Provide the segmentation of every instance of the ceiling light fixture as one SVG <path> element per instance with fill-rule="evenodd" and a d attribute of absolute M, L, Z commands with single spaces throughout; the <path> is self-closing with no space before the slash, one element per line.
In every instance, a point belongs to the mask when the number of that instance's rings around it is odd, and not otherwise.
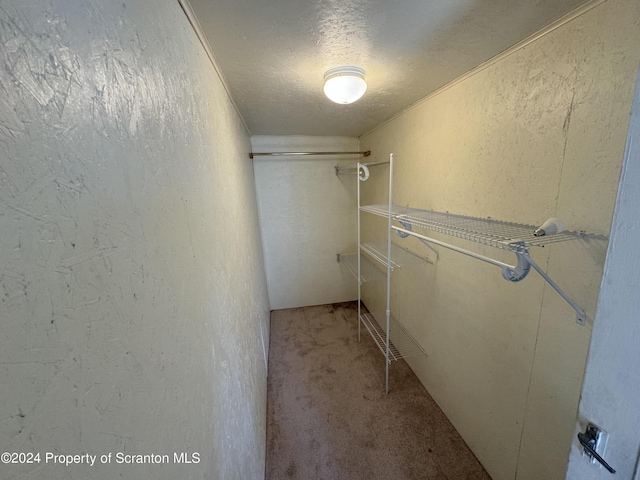
<path fill-rule="evenodd" d="M 367 84 L 365 80 L 365 71 L 358 67 L 350 66 L 334 67 L 327 71 L 324 76 L 325 83 L 324 86 L 324 92 L 327 97 L 335 103 L 344 104 L 349 104 L 355 102 L 363 96 L 367 88 Z"/>

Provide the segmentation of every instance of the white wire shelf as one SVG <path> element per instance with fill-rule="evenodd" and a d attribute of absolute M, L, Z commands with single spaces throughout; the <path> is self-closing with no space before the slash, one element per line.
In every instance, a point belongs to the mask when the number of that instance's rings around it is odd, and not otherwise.
<path fill-rule="evenodd" d="M 360 266 L 361 270 L 360 279 L 362 283 L 384 280 L 386 277 L 386 272 L 384 272 L 375 266 L 373 262 L 370 259 L 364 255 L 360 255 L 361 261 Z M 339 262 L 344 264 L 349 271 L 353 274 L 356 279 L 358 279 L 358 267 L 357 263 L 358 253 L 351 253 L 349 254 L 339 254 Z"/>
<path fill-rule="evenodd" d="M 419 355 L 426 355 L 426 352 L 414 338 L 398 320 L 391 314 L 389 328 L 389 355 L 388 362 L 397 361 L 404 358 Z M 382 325 L 386 325 L 386 314 L 374 313 L 363 313 L 360 318 L 365 327 L 368 331 L 383 355 L 386 355 L 386 330 Z"/>
<path fill-rule="evenodd" d="M 533 234 L 537 226 L 502 221 L 486 218 L 472 217 L 428 210 L 423 210 L 393 205 L 391 214 L 393 219 L 401 223 L 423 228 L 447 235 L 468 240 L 477 243 L 514 251 L 530 247 L 542 247 L 548 244 L 579 239 L 590 236 L 581 231 L 565 231 L 557 234 L 537 237 Z M 380 204 L 359 207 L 362 211 L 385 217 L 389 215 L 389 205 Z"/>
<path fill-rule="evenodd" d="M 380 204 L 359 207 L 361 211 L 389 218 L 401 224 L 403 228 L 393 225 L 390 229 L 396 231 L 400 237 L 414 236 L 433 249 L 431 243 L 501 267 L 503 278 L 514 283 L 525 279 L 531 268 L 537 271 L 553 289 L 567 301 L 577 314 L 577 322 L 584 325 L 586 321 L 586 314 L 546 273 L 529 255 L 529 247 L 541 247 L 553 243 L 589 238 L 604 237 L 579 231 L 565 231 L 551 235 L 535 236 L 534 232 L 538 227 L 531 225 L 500 221 L 489 218 L 480 218 L 426 210 L 422 210 L 394 205 Z M 516 254 L 517 264 L 511 265 L 499 260 L 417 233 L 412 230 L 414 226 L 423 228 L 447 235 L 498 248 L 508 250 Z"/>
<path fill-rule="evenodd" d="M 426 261 L 426 259 L 415 254 L 404 248 L 392 243 L 391 246 L 391 270 L 407 265 Z M 385 267 L 388 267 L 388 246 L 386 241 L 381 242 L 369 243 L 362 244 L 359 248 Z"/>

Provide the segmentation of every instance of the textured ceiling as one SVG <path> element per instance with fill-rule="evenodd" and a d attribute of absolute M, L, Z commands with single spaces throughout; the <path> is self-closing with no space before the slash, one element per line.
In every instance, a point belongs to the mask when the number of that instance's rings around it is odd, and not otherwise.
<path fill-rule="evenodd" d="M 255 135 L 333 135 L 360 136 L 430 93 L 585 3 L 585 0 L 268 0 L 189 0 L 216 58 L 234 100 L 251 133 Z M 323 73 L 331 67 L 352 64 L 365 69 L 369 87 L 364 97 L 354 105 L 333 104 L 323 94 Z"/>

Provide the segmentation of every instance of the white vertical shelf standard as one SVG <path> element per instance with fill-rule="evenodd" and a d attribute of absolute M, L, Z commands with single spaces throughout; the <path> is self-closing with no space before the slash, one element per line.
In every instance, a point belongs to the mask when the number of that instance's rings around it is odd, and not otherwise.
<path fill-rule="evenodd" d="M 388 162 L 379 162 L 367 164 L 358 163 L 356 167 L 357 177 L 358 243 L 358 340 L 361 341 L 361 324 L 365 327 L 378 347 L 385 357 L 385 392 L 389 392 L 389 369 L 392 361 L 396 361 L 409 356 L 421 354 L 426 355 L 425 351 L 415 339 L 399 321 L 391 313 L 391 279 L 392 271 L 406 263 L 427 260 L 392 243 L 393 225 L 392 204 L 393 196 L 393 154 L 391 154 Z M 362 212 L 371 213 L 367 207 L 361 205 L 361 188 L 360 183 L 367 180 L 370 174 L 367 166 L 380 165 L 389 163 L 388 205 L 377 214 L 381 214 L 387 218 L 387 231 L 386 242 L 374 243 L 363 243 L 361 235 L 361 221 L 360 216 Z M 363 254 L 365 254 L 386 268 L 386 285 L 385 314 L 362 313 L 362 262 Z"/>

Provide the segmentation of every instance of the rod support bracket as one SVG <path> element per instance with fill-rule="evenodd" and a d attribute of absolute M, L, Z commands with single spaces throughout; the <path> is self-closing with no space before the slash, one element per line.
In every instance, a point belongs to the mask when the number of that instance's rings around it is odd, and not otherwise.
<path fill-rule="evenodd" d="M 516 256 L 518 261 L 515 268 L 503 267 L 502 272 L 503 278 L 509 281 L 514 282 L 518 282 L 526 278 L 530 270 L 531 266 L 530 262 L 528 260 L 528 255 L 525 253 L 516 252 Z"/>

